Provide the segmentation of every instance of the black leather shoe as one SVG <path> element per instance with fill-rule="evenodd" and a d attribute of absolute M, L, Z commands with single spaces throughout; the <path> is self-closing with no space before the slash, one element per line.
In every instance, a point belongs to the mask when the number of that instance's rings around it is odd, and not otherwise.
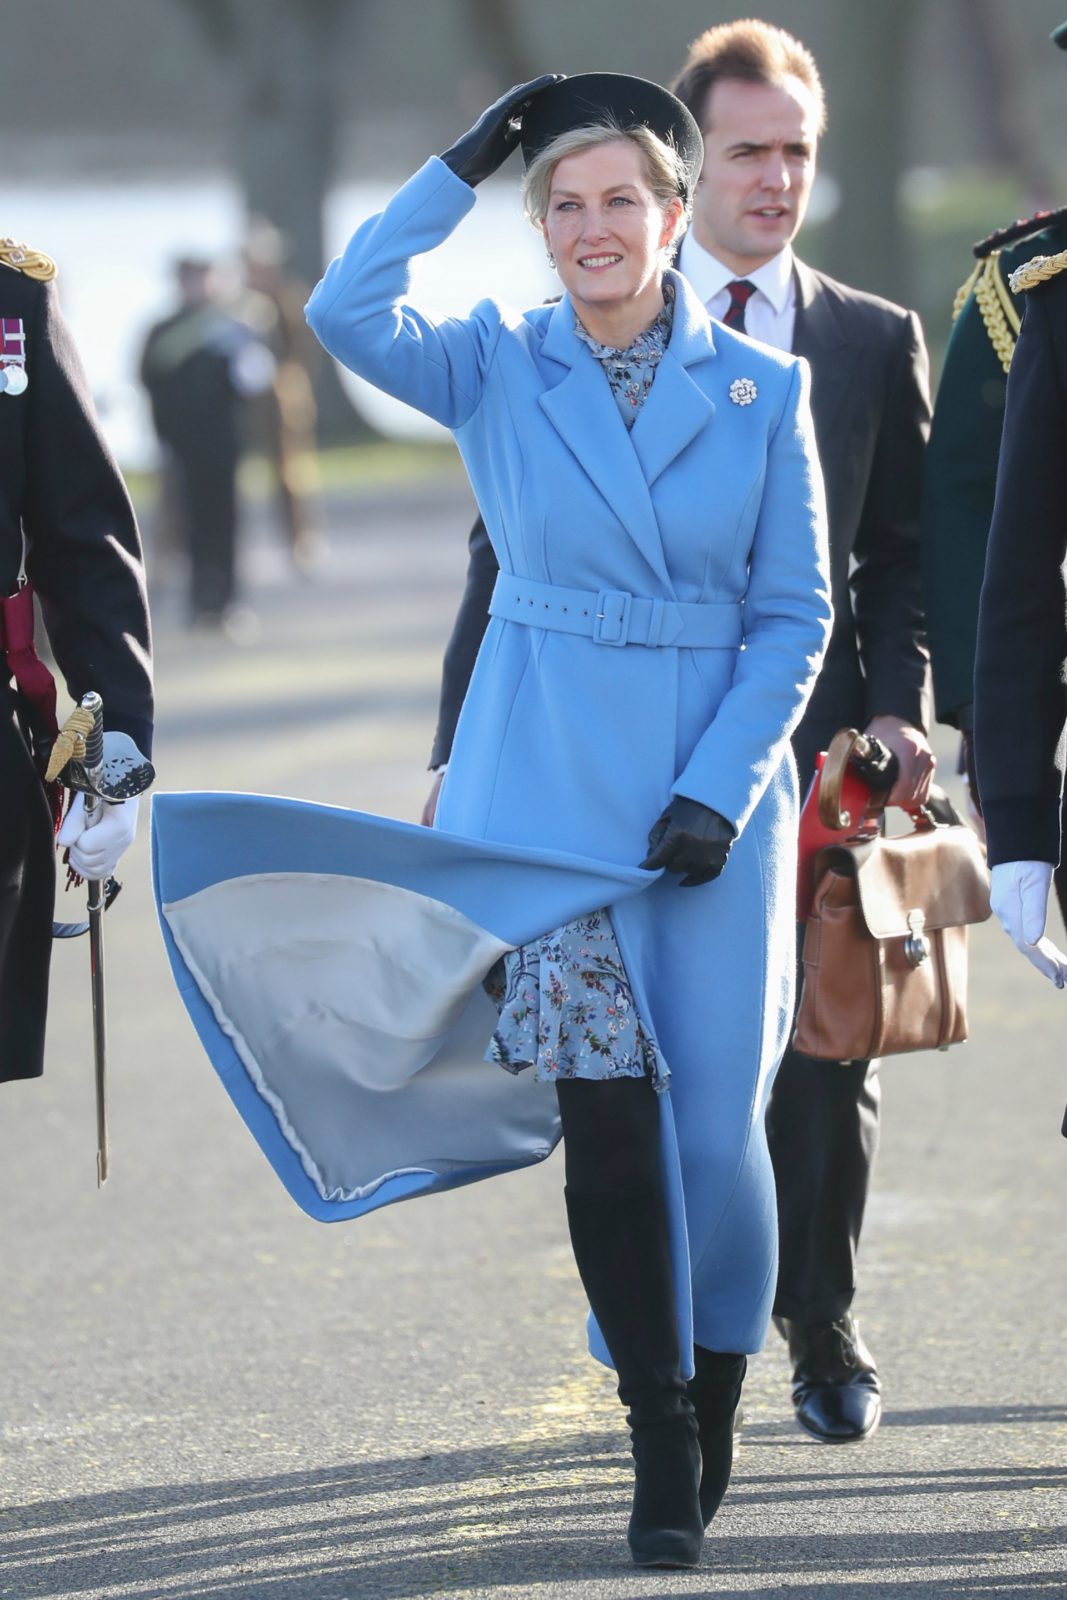
<path fill-rule="evenodd" d="M 871 1436 L 879 1424 L 882 1409 L 880 1382 L 873 1358 L 861 1337 L 850 1312 L 835 1321 L 806 1325 L 775 1318 L 776 1325 L 787 1338 L 794 1367 L 792 1395 L 797 1423 L 820 1442 L 835 1444 L 859 1442 Z"/>

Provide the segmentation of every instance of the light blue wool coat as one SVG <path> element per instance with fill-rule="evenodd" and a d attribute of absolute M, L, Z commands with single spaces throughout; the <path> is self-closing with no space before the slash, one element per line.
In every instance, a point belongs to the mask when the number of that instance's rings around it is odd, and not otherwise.
<path fill-rule="evenodd" d="M 692 1334 L 706 1348 L 757 1351 L 766 1331 L 776 1271 L 776 1203 L 762 1124 L 767 1095 L 792 1017 L 797 793 L 789 742 L 815 678 L 831 625 L 823 495 L 808 406 L 806 366 L 712 324 L 685 279 L 676 273 L 674 331 L 646 403 L 628 435 L 598 362 L 576 336 L 570 299 L 521 314 L 485 300 L 465 319 L 433 319 L 407 302 L 410 258 L 441 244 L 476 202 L 474 191 L 434 157 L 352 239 L 313 292 L 306 314 L 321 341 L 345 365 L 453 430 L 503 574 L 459 724 L 436 824 L 450 834 L 633 866 L 645 856 L 648 831 L 673 793 L 693 797 L 730 819 L 739 835 L 720 880 L 692 890 L 665 874 L 613 904 L 612 919 L 639 1007 L 666 1056 L 673 1080 L 661 1122 L 684 1339 L 692 1288 Z M 672 637 L 671 601 L 717 608 L 719 645 L 699 648 L 616 642 L 628 595 L 665 603 L 660 637 Z M 530 625 L 538 607 L 556 601 L 532 583 L 590 592 L 605 615 L 600 639 Z"/>

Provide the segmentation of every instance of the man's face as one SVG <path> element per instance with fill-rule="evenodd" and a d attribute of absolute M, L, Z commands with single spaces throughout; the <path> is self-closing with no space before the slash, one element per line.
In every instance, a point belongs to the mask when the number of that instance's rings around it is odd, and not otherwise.
<path fill-rule="evenodd" d="M 692 228 L 696 241 L 742 277 L 772 258 L 794 237 L 805 215 L 814 178 L 817 135 L 817 111 L 810 92 L 795 78 L 779 86 L 726 78 L 712 85 L 701 120 L 706 157 L 694 201 Z"/>

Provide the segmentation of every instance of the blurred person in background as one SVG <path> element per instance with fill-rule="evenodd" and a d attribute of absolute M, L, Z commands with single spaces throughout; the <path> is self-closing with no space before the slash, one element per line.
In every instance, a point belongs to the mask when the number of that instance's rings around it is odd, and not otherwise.
<path fill-rule="evenodd" d="M 224 630 L 239 640 L 255 626 L 248 608 L 237 603 L 238 467 L 242 451 L 241 414 L 249 399 L 266 394 L 274 381 L 276 365 L 262 337 L 220 302 L 211 261 L 185 256 L 174 264 L 180 304 L 149 330 L 140 361 L 140 378 L 147 392 L 173 498 L 172 508 L 189 566 L 187 617 L 189 625 Z"/>
<path fill-rule="evenodd" d="M 55 895 L 55 846 L 61 796 L 42 776 L 56 732 L 55 686 L 33 647 L 33 593 L 39 598 L 48 643 L 73 700 L 93 689 L 103 698 L 105 760 L 125 759 L 131 741 L 143 758 L 151 754 L 153 708 L 150 631 L 141 547 L 134 515 L 122 478 L 99 427 L 86 378 L 59 307 L 51 258 L 5 239 L 0 246 L 0 631 L 4 705 L 0 729 L 0 1082 L 42 1074 Z M 104 805 L 88 826 L 79 794 L 59 830 L 59 843 L 69 848 L 69 865 L 84 877 L 106 880 L 135 836 L 138 799 Z"/>
<path fill-rule="evenodd" d="M 835 625 L 819 680 L 793 742 L 802 788 L 812 780 L 815 756 L 844 725 L 865 728 L 893 751 L 901 766 L 891 803 L 921 802 L 928 793 L 935 762 L 926 737 L 928 660 L 920 595 L 918 522 L 922 458 L 929 421 L 928 360 L 916 314 L 839 283 L 796 258 L 791 244 L 807 212 L 825 118 L 825 95 L 810 51 L 782 29 L 749 19 L 710 29 L 695 41 L 672 87 L 702 128 L 706 160 L 677 264 L 710 314 L 740 333 L 808 359 L 812 375 L 812 410 L 827 492 Z M 792 1355 L 796 1420 L 821 1442 L 842 1443 L 869 1437 L 881 1416 L 881 1388 L 876 1366 L 852 1315 L 858 1248 L 877 1144 L 880 1094 L 876 1063 L 812 1061 L 789 1048 L 774 1083 L 767 1128 L 777 1181 L 781 1255 L 775 1313 Z M 467 586 L 447 652 L 431 767 L 444 769 L 482 634 L 498 566 L 482 521 L 473 529 Z M 440 780 L 438 776 L 423 817 L 432 820 Z"/>
<path fill-rule="evenodd" d="M 437 811 L 441 830 L 466 840 L 636 865 L 655 875 L 627 896 L 507 953 L 487 981 L 500 1012 L 488 1059 L 554 1084 L 563 1132 L 567 1215 L 576 1264 L 593 1313 L 592 1350 L 615 1369 L 630 1424 L 636 1475 L 629 1545 L 638 1566 L 693 1567 L 730 1477 L 732 1426 L 749 1353 L 761 1348 L 770 1314 L 776 1254 L 773 1184 L 763 1124 L 766 1094 L 791 1021 L 798 791 L 789 745 L 830 631 L 824 507 L 802 363 L 712 324 L 687 280 L 669 267 L 701 169 L 701 133 L 686 108 L 659 86 L 609 73 L 541 80 L 506 94 L 441 158 L 431 158 L 332 264 L 310 300 L 307 317 L 327 348 L 354 371 L 452 429 L 504 563 Z M 523 199 L 565 291 L 560 302 L 522 314 L 485 299 L 468 317 L 436 320 L 407 300 L 411 257 L 444 243 L 521 137 L 527 168 Z"/>
<path fill-rule="evenodd" d="M 317 484 L 316 443 L 316 405 L 312 379 L 321 351 L 309 329 L 303 312 L 310 288 L 287 269 L 285 237 L 268 221 L 259 217 L 251 219 L 242 254 L 246 292 L 240 299 L 240 317 L 259 332 L 276 362 L 272 384 L 252 399 L 247 413 L 251 447 L 262 452 L 271 474 L 283 531 L 295 570 L 310 573 L 320 560 L 321 544 L 313 513 Z"/>

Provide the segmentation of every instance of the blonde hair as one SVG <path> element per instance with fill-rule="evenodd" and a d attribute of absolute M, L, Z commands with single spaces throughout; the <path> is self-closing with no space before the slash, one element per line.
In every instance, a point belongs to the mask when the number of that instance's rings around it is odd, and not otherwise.
<path fill-rule="evenodd" d="M 626 129 L 611 118 L 567 131 L 557 136 L 531 162 L 524 176 L 522 190 L 524 210 L 532 225 L 538 229 L 547 212 L 553 174 L 558 163 L 565 158 L 621 139 L 631 141 L 641 153 L 645 179 L 664 211 L 673 199 L 681 199 L 684 208 L 671 241 L 672 247 L 679 241 L 687 225 L 692 203 L 686 198 L 689 181 L 688 168 L 676 148 L 642 124 Z"/>

